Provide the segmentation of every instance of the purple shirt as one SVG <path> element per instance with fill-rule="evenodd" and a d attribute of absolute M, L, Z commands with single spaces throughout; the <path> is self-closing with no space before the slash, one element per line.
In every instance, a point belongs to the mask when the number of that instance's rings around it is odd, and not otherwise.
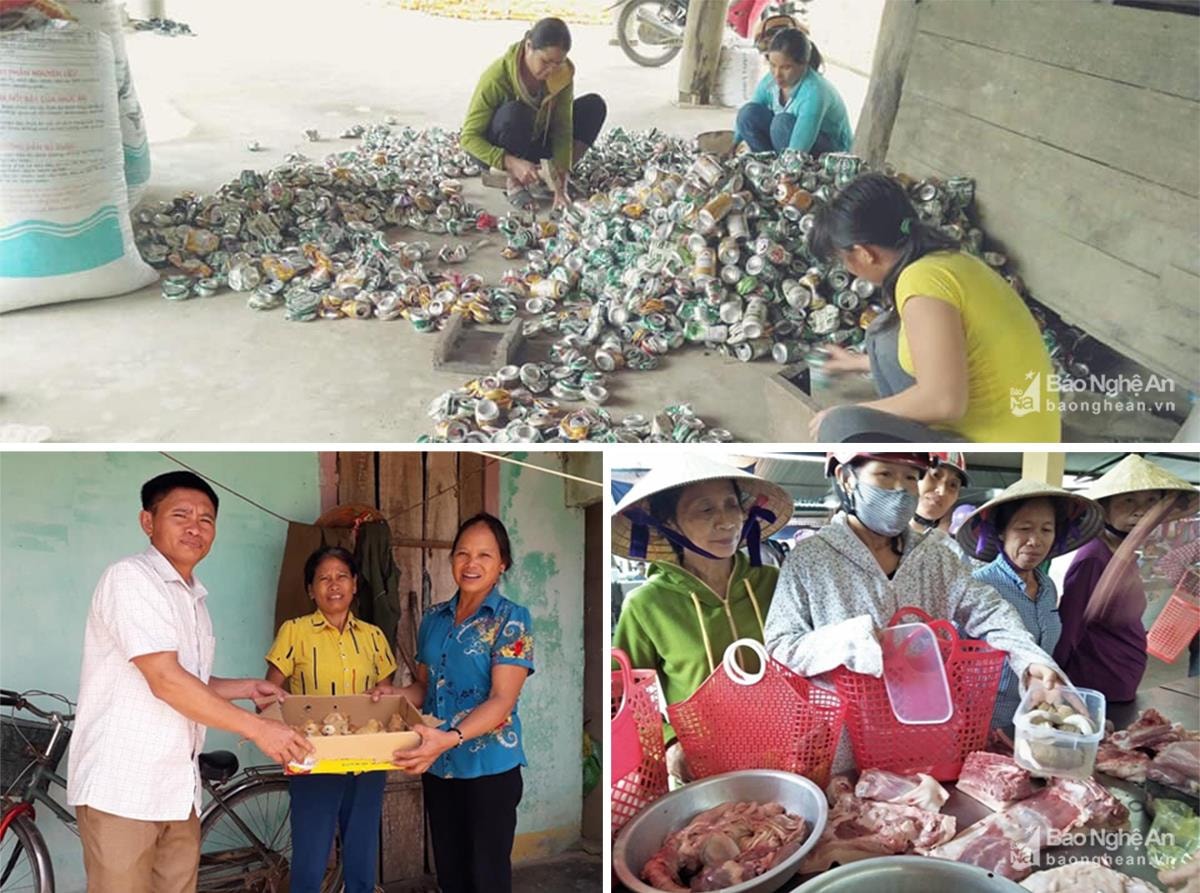
<path fill-rule="evenodd" d="M 1120 580 L 1113 613 L 1101 622 L 1084 624 L 1084 611 L 1113 553 L 1102 537 L 1096 537 L 1077 551 L 1064 580 L 1064 592 L 1059 609 L 1063 631 L 1054 652 L 1055 659 L 1076 685 L 1101 691 L 1109 701 L 1133 701 L 1147 664 L 1147 639 L 1142 617 L 1147 605 L 1145 590 L 1135 565 Z"/>

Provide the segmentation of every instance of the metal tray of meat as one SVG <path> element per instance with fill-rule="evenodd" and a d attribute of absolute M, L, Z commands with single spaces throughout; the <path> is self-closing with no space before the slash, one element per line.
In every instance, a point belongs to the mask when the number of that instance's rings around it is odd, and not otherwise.
<path fill-rule="evenodd" d="M 952 890 L 956 893 L 1021 893 L 1022 887 L 1010 880 L 970 865 L 946 860 L 909 855 L 870 858 L 829 870 L 794 889 L 792 893 L 904 893 L 926 893 Z"/>
<path fill-rule="evenodd" d="M 642 882 L 639 876 L 644 865 L 661 847 L 666 837 L 688 824 L 697 814 L 725 803 L 752 801 L 760 803 L 779 802 L 788 812 L 803 818 L 812 825 L 807 838 L 797 851 L 758 877 L 723 889 L 720 893 L 773 893 L 793 877 L 800 862 L 816 843 L 825 827 L 828 807 L 824 793 L 815 783 L 800 775 L 775 770 L 745 770 L 714 776 L 688 784 L 650 804 L 623 827 L 613 847 L 613 867 L 621 883 L 633 893 L 657 893 L 656 889 Z"/>

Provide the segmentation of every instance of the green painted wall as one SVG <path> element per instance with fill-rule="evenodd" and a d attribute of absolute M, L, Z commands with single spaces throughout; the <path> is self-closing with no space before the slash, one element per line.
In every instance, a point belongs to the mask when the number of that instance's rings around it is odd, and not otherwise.
<path fill-rule="evenodd" d="M 565 507 L 564 481 L 556 476 L 504 463 L 499 480 L 500 516 L 509 531 L 515 564 L 501 580 L 504 595 L 528 607 L 533 615 L 535 639 L 535 672 L 526 683 L 519 701 L 524 731 L 524 747 L 529 765 L 524 771 L 524 794 L 518 817 L 517 834 L 545 842 L 517 848 L 532 857 L 560 851 L 576 841 L 580 824 L 582 788 L 581 761 L 583 709 L 583 631 L 584 511 Z M 561 471 L 561 455 L 556 453 L 513 454 L 517 459 Z"/>
<path fill-rule="evenodd" d="M 179 467 L 158 453 L 42 453 L 0 454 L 0 687 L 21 690 L 36 688 L 77 697 L 83 634 L 92 592 L 103 568 L 117 559 L 145 548 L 148 541 L 137 524 L 140 485 L 148 478 Z M 209 607 L 218 641 L 214 672 L 222 676 L 261 676 L 266 669 L 262 658 L 272 639 L 275 593 L 286 528 L 281 521 L 218 489 L 221 502 L 214 546 L 196 573 L 210 591 Z M 184 453 L 178 458 L 286 517 L 308 521 L 319 515 L 318 466 L 316 453 Z M 85 889 L 79 841 L 48 812 L 38 821 L 53 855 L 58 889 L 64 893 Z M 205 746 L 235 750 L 244 765 L 266 761 L 251 744 L 237 748 L 233 735 L 211 730 Z"/>

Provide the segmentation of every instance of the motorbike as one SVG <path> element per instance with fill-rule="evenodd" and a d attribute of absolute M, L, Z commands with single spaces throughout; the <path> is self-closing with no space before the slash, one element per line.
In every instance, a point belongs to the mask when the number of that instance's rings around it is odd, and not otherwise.
<path fill-rule="evenodd" d="M 688 8 L 688 0 L 618 0 L 607 8 L 611 10 L 621 7 L 617 20 L 617 40 L 622 50 L 630 60 L 643 67 L 659 67 L 666 64 L 676 57 L 682 48 Z"/>
<path fill-rule="evenodd" d="M 630 60 L 643 67 L 661 67 L 676 57 L 682 48 L 690 0 L 617 0 L 606 9 L 611 11 L 621 7 L 617 19 L 617 42 Z M 795 2 L 773 3 L 768 0 L 734 0 L 729 9 L 727 24 L 734 33 L 743 38 L 748 37 L 753 22 L 769 6 L 781 5 L 807 30 L 807 0 L 800 0 L 798 11 Z M 738 7 L 746 7 L 739 12 Z"/>

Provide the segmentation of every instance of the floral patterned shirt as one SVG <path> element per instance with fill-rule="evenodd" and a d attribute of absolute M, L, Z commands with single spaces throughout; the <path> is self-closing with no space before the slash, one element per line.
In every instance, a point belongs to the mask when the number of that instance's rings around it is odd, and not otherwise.
<path fill-rule="evenodd" d="M 430 608 L 423 617 L 418 636 L 417 660 L 428 668 L 428 683 L 422 711 L 443 719 L 442 729 L 458 726 L 467 715 L 490 697 L 492 667 L 502 664 L 526 667 L 530 675 L 534 672 L 532 622 L 528 609 L 505 598 L 494 587 L 474 614 L 461 624 L 454 622 L 460 595 Z M 498 728 L 443 753 L 428 771 L 441 778 L 471 778 L 502 773 L 527 762 L 522 746 L 520 719 L 515 705 L 511 714 Z"/>

